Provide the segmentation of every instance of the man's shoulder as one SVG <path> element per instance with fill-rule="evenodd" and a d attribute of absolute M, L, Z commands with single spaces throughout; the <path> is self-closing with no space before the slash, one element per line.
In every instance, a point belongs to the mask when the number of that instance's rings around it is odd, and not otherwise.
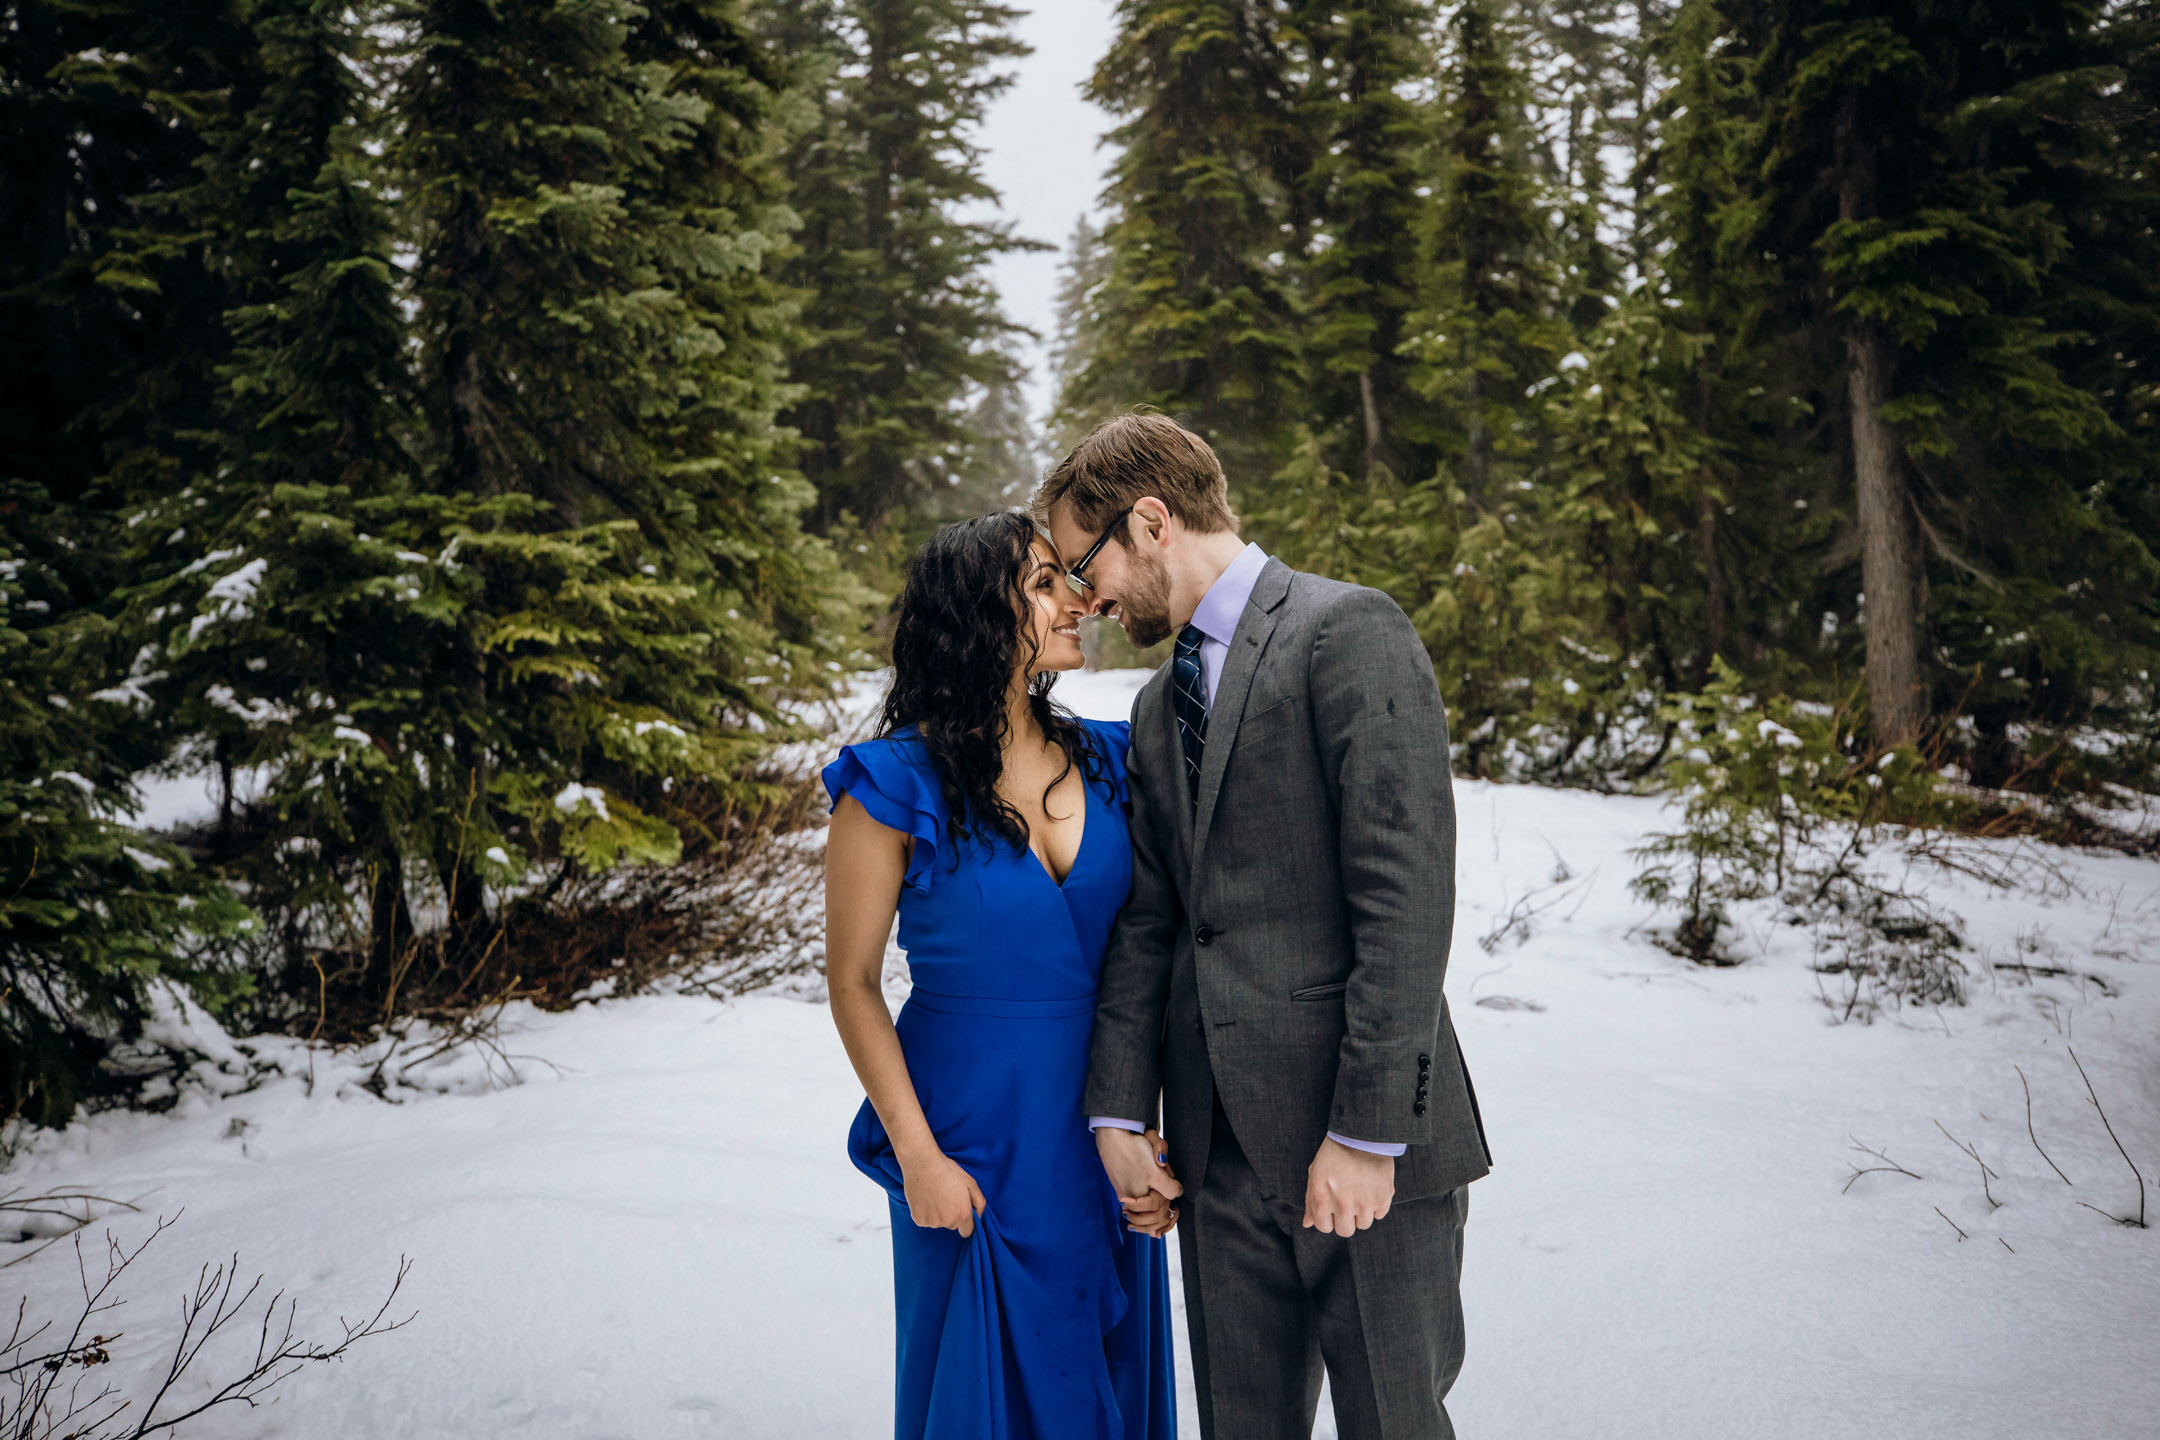
<path fill-rule="evenodd" d="M 1290 569 L 1285 610 L 1311 622 L 1322 622 L 1336 618 L 1375 617 L 1404 614 L 1397 602 L 1385 592 L 1375 588 Z"/>

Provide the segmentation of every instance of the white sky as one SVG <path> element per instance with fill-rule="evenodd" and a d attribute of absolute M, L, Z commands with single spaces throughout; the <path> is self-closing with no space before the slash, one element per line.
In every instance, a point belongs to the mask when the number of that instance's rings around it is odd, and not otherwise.
<path fill-rule="evenodd" d="M 1079 214 L 1095 211 L 1106 155 L 1097 145 L 1109 118 L 1082 98 L 1080 90 L 1114 34 L 1113 0 L 1045 0 L 1019 22 L 1018 33 L 1035 51 L 1018 65 L 1016 84 L 990 110 L 981 133 L 986 180 L 1003 196 L 1005 217 L 1016 221 L 1020 234 L 1051 243 L 1057 250 L 1001 257 L 993 273 L 1010 317 L 1049 338 L 1055 329 L 1055 292 L 1063 247 Z M 1041 347 L 1031 346 L 1024 352 L 1031 368 L 1027 389 L 1031 411 L 1040 418 L 1051 400 Z"/>

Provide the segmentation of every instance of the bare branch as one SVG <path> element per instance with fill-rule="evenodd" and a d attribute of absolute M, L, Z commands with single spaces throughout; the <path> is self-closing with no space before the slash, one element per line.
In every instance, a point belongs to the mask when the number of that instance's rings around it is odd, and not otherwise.
<path fill-rule="evenodd" d="M 2067 1186 L 2073 1184 L 2040 1145 L 2033 1125 L 2032 1104 L 2029 1083 L 2020 1068 L 2014 1064 L 2013 1068 L 2019 1075 L 2024 1091 L 2026 1117 L 2029 1136 L 2035 1149 Z"/>
<path fill-rule="evenodd" d="M 2139 1203 L 2136 1218 L 2116 1217 L 2120 1222 L 2140 1228 L 2149 1228 L 2146 1220 L 2145 1183 L 2141 1172 L 2114 1132 L 2089 1078 L 2072 1048 L 2069 1053 L 2086 1086 L 2089 1099 L 2096 1109 L 2109 1136 L 2137 1179 Z"/>
<path fill-rule="evenodd" d="M 1866 1146 L 1857 1141 L 1856 1137 L 1850 1137 L 1852 1148 L 1883 1163 L 1879 1165 L 1855 1169 L 1841 1190 L 1841 1194 L 1848 1193 L 1854 1183 L 1863 1176 L 1872 1173 L 1896 1173 L 1905 1175 L 1916 1180 L 1925 1178 L 1891 1159 L 1884 1152 Z"/>
<path fill-rule="evenodd" d="M 1991 1178 L 1999 1178 L 1979 1155 L 1975 1147 L 1965 1142 L 1959 1141 L 1937 1120 L 1932 1122 L 1941 1133 L 1962 1151 L 1970 1156 L 1980 1168 L 1983 1186 L 1983 1193 L 1991 1208 L 2000 1208 L 2000 1202 L 1994 1201 L 1988 1183 Z"/>

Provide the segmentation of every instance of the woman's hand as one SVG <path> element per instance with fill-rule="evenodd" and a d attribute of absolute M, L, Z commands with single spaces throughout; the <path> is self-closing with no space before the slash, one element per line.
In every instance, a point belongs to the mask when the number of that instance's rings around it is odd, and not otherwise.
<path fill-rule="evenodd" d="M 962 1167 L 939 1151 L 912 1162 L 902 1161 L 905 1197 L 914 1223 L 923 1228 L 953 1228 L 964 1238 L 972 1237 L 977 1217 L 988 1205 L 977 1183 Z"/>
<path fill-rule="evenodd" d="M 1176 1204 L 1159 1191 L 1152 1190 L 1137 1199 L 1120 1198 L 1124 1219 L 1129 1229 L 1136 1233 L 1162 1239 L 1174 1226 L 1177 1218 Z"/>

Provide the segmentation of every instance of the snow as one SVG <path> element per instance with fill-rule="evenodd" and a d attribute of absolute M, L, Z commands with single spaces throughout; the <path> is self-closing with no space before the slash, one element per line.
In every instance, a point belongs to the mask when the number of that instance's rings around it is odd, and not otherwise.
<path fill-rule="evenodd" d="M 1928 893 L 1966 916 L 1972 1003 L 1835 1026 L 1836 979 L 1810 973 L 1808 934 L 1742 909 L 1744 965 L 1700 970 L 1651 943 L 1659 918 L 1628 895 L 1629 848 L 1666 821 L 1655 799 L 1460 782 L 1459 911 L 1448 989 L 1497 1160 L 1471 1193 L 1465 1292 L 1471 1349 L 1450 1406 L 1462 1434 L 1524 1440 L 1720 1440 L 1756 1436 L 2099 1440 L 2151 1433 L 2160 1409 L 2160 1231 L 2123 1228 L 2077 1202 L 2122 1214 L 2137 1192 L 2070 1060 L 2073 1046 L 2123 1144 L 2152 1179 L 2160 1162 L 2160 863 L 2044 850 L 2062 878 L 2012 893 L 1929 873 Z M 259 1411 L 219 1414 L 187 1432 L 198 1440 L 298 1437 L 882 1437 L 890 1433 L 891 1295 L 884 1198 L 842 1154 L 859 1093 L 813 981 L 725 1004 L 679 994 L 605 1000 L 558 1015 L 508 1008 L 503 1056 L 462 1048 L 402 1075 L 380 1100 L 360 1085 L 375 1057 L 309 1052 L 291 1040 L 229 1042 L 186 1006 L 160 1009 L 158 1034 L 201 1054 L 169 1114 L 105 1113 L 25 1142 L 6 1184 L 138 1199 L 85 1233 L 139 1240 L 157 1214 L 182 1216 L 143 1259 L 114 1351 L 116 1379 L 149 1365 L 199 1264 L 231 1253 L 297 1296 L 303 1329 L 373 1311 L 404 1254 L 411 1326 L 293 1380 Z M 33 1312 L 60 1313 L 77 1281 L 64 1243 L 14 1266 Z M 1122 716 L 1142 675 L 1070 677 L 1059 693 L 1090 715 Z M 2031 1082 L 2033 1128 L 2067 1186 L 2028 1139 L 2020 1076 Z M 1925 1178 L 1873 1172 L 1859 1142 Z"/>
<path fill-rule="evenodd" d="M 554 798 L 553 803 L 556 809 L 566 815 L 576 814 L 581 806 L 589 805 L 603 822 L 609 818 L 605 794 L 600 788 L 570 781 Z"/>
<path fill-rule="evenodd" d="M 132 846 L 122 846 L 123 853 L 141 869 L 152 874 L 171 869 L 171 862 L 160 857 Z"/>

